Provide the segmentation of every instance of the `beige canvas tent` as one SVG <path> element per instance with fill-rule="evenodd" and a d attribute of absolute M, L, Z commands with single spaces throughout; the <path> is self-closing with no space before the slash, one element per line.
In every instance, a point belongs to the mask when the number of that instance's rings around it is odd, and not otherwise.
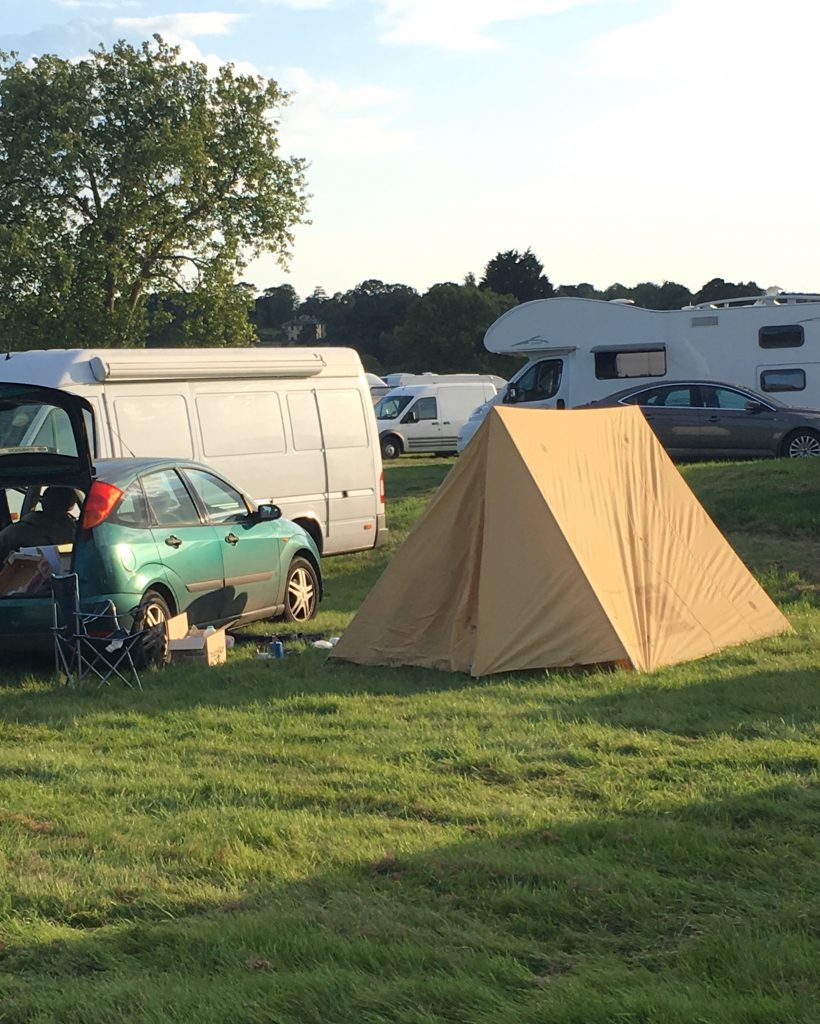
<path fill-rule="evenodd" d="M 620 662 L 644 671 L 703 656 L 726 646 L 786 631 L 790 626 L 712 522 L 662 448 L 637 407 L 570 411 L 493 409 L 368 597 L 333 651 L 332 657 L 364 664 L 428 666 L 480 676 L 501 671 Z"/>

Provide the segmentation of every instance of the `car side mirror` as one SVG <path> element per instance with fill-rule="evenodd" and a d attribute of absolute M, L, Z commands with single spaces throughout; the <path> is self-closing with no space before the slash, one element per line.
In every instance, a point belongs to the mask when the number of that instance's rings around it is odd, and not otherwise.
<path fill-rule="evenodd" d="M 750 400 L 745 405 L 745 409 L 747 413 L 752 414 L 756 414 L 762 411 L 764 407 L 761 403 L 756 401 Z"/>
<path fill-rule="evenodd" d="M 278 505 L 270 503 L 267 503 L 257 506 L 256 516 L 259 521 L 272 521 L 280 519 L 282 515 L 281 509 Z"/>
<path fill-rule="evenodd" d="M 520 399 L 520 390 L 517 384 L 511 383 L 507 385 L 507 386 L 503 400 L 504 404 L 516 404 Z"/>
<path fill-rule="evenodd" d="M 411 409 L 405 416 L 402 421 L 402 423 L 418 423 L 418 414 L 415 409 Z"/>

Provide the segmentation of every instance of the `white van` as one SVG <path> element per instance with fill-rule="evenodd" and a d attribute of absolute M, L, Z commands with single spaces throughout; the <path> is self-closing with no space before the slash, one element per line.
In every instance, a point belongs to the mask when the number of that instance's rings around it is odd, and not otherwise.
<path fill-rule="evenodd" d="M 497 394 L 496 384 L 487 381 L 474 383 L 421 384 L 400 387 L 391 391 L 376 404 L 375 411 L 382 456 L 387 459 L 398 458 L 403 452 L 452 453 L 456 451 L 459 430 L 477 407 Z"/>
<path fill-rule="evenodd" d="M 237 483 L 258 503 L 274 501 L 287 517 L 305 528 L 325 555 L 369 549 L 387 542 L 381 457 L 370 392 L 358 354 L 350 348 L 192 349 L 111 349 L 10 352 L 0 363 L 0 380 L 59 388 L 86 397 L 95 410 L 95 457 L 164 456 L 205 461 Z M 56 426 L 40 418 L 25 425 L 25 444 L 47 443 Z"/>

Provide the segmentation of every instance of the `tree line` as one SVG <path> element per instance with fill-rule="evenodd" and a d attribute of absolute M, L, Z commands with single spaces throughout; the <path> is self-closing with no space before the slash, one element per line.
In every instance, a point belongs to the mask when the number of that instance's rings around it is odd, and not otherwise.
<path fill-rule="evenodd" d="M 612 285 L 599 293 L 590 283 L 553 286 L 532 250 L 500 252 L 488 262 L 480 279 L 468 272 L 462 281 L 437 283 L 422 294 L 410 286 L 370 279 L 345 292 L 327 295 L 321 287 L 302 299 L 289 284 L 276 284 L 259 293 L 241 278 L 252 258 L 268 252 L 286 269 L 295 226 L 308 220 L 307 162 L 280 154 L 279 123 L 290 96 L 272 80 L 237 73 L 230 63 L 212 75 L 202 63 L 181 60 L 180 51 L 156 36 L 136 48 L 121 41 L 109 49 L 101 46 L 82 60 L 70 61 L 48 54 L 23 63 L 15 54 L 0 53 L 0 342 L 7 348 L 282 344 L 295 341 L 355 346 L 371 370 L 514 372 L 517 362 L 485 352 L 482 342 L 486 327 L 516 303 L 558 295 L 625 299 L 659 310 L 760 291 L 754 282 L 731 284 L 716 278 L 694 294 L 676 282 Z"/>

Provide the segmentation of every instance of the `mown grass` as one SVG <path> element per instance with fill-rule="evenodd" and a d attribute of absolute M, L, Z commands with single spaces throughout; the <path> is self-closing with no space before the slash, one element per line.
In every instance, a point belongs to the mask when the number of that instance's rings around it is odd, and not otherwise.
<path fill-rule="evenodd" d="M 222 1022 L 414 1024 L 719 1022 L 811 1022 L 818 1021 L 820 932 L 818 855 L 818 584 L 818 468 L 798 462 L 688 466 L 684 472 L 717 521 L 787 613 L 797 631 L 659 673 L 529 673 L 481 681 L 416 669 L 388 671 L 327 663 L 313 648 L 281 661 L 258 661 L 252 644 L 238 648 L 227 665 L 205 671 L 177 668 L 147 676 L 142 695 L 118 688 L 70 693 L 54 687 L 46 665 L 7 668 L 0 686 L 0 1022 Z M 387 551 L 326 561 L 327 600 L 315 630 L 339 633 L 446 471 L 449 461 L 411 458 L 387 469 L 393 539 Z"/>

